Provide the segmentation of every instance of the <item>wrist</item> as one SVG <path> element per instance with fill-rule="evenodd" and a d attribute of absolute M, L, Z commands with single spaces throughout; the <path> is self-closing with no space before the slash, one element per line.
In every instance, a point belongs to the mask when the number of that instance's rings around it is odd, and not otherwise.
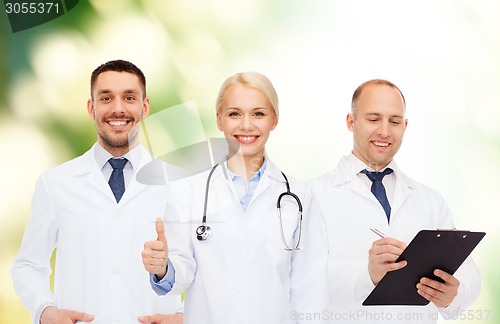
<path fill-rule="evenodd" d="M 168 270 L 168 265 L 164 270 L 159 273 L 155 274 L 156 277 L 158 281 L 162 280 L 166 275 Z"/>
<path fill-rule="evenodd" d="M 44 319 L 50 316 L 50 314 L 54 312 L 56 309 L 56 307 L 52 306 L 46 306 L 41 312 L 39 322 L 41 324 L 43 324 Z"/>

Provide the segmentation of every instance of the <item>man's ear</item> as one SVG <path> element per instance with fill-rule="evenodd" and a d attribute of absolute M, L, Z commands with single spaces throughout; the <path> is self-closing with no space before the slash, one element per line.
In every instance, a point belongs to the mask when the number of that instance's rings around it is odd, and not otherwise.
<path fill-rule="evenodd" d="M 88 114 L 93 118 L 91 119 L 95 119 L 95 112 L 93 100 L 90 97 L 87 102 L 87 108 Z"/>
<path fill-rule="evenodd" d="M 142 114 L 142 118 L 146 118 L 149 114 L 150 110 L 150 101 L 148 97 L 147 96 L 144 100 Z"/>
<path fill-rule="evenodd" d="M 351 131 L 353 131 L 354 125 L 354 117 L 352 113 L 348 113 L 346 117 L 346 122 L 347 128 Z"/>

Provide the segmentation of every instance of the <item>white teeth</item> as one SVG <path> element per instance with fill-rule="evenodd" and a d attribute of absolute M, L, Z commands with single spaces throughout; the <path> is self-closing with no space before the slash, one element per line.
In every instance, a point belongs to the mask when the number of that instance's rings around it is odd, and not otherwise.
<path fill-rule="evenodd" d="M 378 146 L 386 147 L 389 146 L 389 143 L 375 142 L 372 143 Z"/>
<path fill-rule="evenodd" d="M 109 121 L 109 124 L 113 126 L 123 126 L 127 123 L 124 121 Z"/>
<path fill-rule="evenodd" d="M 250 141 L 255 139 L 255 136 L 239 136 L 239 139 L 243 141 Z"/>

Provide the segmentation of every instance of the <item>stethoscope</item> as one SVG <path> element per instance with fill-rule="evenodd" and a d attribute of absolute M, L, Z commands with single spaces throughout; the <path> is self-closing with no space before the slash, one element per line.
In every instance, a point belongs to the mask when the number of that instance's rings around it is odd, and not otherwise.
<path fill-rule="evenodd" d="M 290 191 L 290 187 L 289 182 L 285 174 L 281 172 L 284 178 L 286 183 L 286 187 L 287 191 L 280 194 L 277 200 L 277 207 L 278 215 L 280 223 L 281 230 L 281 234 L 283 242 L 287 251 L 292 251 L 299 250 L 299 246 L 301 237 L 302 215 L 302 205 L 300 200 L 298 196 Z M 296 202 L 298 206 L 298 213 L 299 219 L 298 223 L 299 229 L 298 239 L 296 245 L 292 248 L 286 241 L 283 229 L 283 225 L 281 211 L 281 201 L 284 196 L 289 196 L 293 198 Z M 209 187 L 210 181 L 213 173 L 219 164 L 216 164 L 211 170 L 208 176 L 206 184 L 205 196 L 202 223 L 196 230 L 196 236 L 198 240 L 203 241 L 207 240 L 211 235 L 211 228 L 206 224 Z"/>

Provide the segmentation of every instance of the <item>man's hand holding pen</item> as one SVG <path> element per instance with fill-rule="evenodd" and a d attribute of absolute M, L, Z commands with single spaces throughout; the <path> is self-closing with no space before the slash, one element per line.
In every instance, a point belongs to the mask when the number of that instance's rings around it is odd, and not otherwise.
<path fill-rule="evenodd" d="M 373 242 L 373 244 L 369 251 L 369 261 L 368 268 L 370 277 L 373 283 L 377 285 L 385 274 L 389 271 L 392 271 L 400 269 L 407 265 L 406 261 L 395 262 L 406 247 L 405 243 L 393 238 L 385 237 Z"/>
<path fill-rule="evenodd" d="M 407 261 L 395 262 L 406 247 L 406 243 L 393 238 L 387 237 L 377 229 L 370 228 L 370 230 L 382 238 L 373 243 L 369 253 L 369 263 L 368 268 L 370 277 L 373 283 L 377 285 L 385 274 L 389 271 L 401 269 L 407 265 Z M 425 298 L 433 303 L 438 307 L 447 307 L 454 299 L 458 293 L 458 289 L 460 282 L 453 276 L 441 270 L 436 269 L 433 274 L 443 279 L 443 283 L 427 278 L 422 278 L 416 287 L 418 293 Z"/>
<path fill-rule="evenodd" d="M 386 237 L 383 233 L 376 229 L 370 228 L 370 230 L 382 238 L 373 243 L 371 248 L 369 251 L 369 263 L 368 268 L 370 277 L 373 283 L 377 285 L 385 274 L 389 271 L 392 271 L 400 269 L 407 265 L 406 261 L 395 262 L 406 247 L 406 243 L 393 238 Z"/>

